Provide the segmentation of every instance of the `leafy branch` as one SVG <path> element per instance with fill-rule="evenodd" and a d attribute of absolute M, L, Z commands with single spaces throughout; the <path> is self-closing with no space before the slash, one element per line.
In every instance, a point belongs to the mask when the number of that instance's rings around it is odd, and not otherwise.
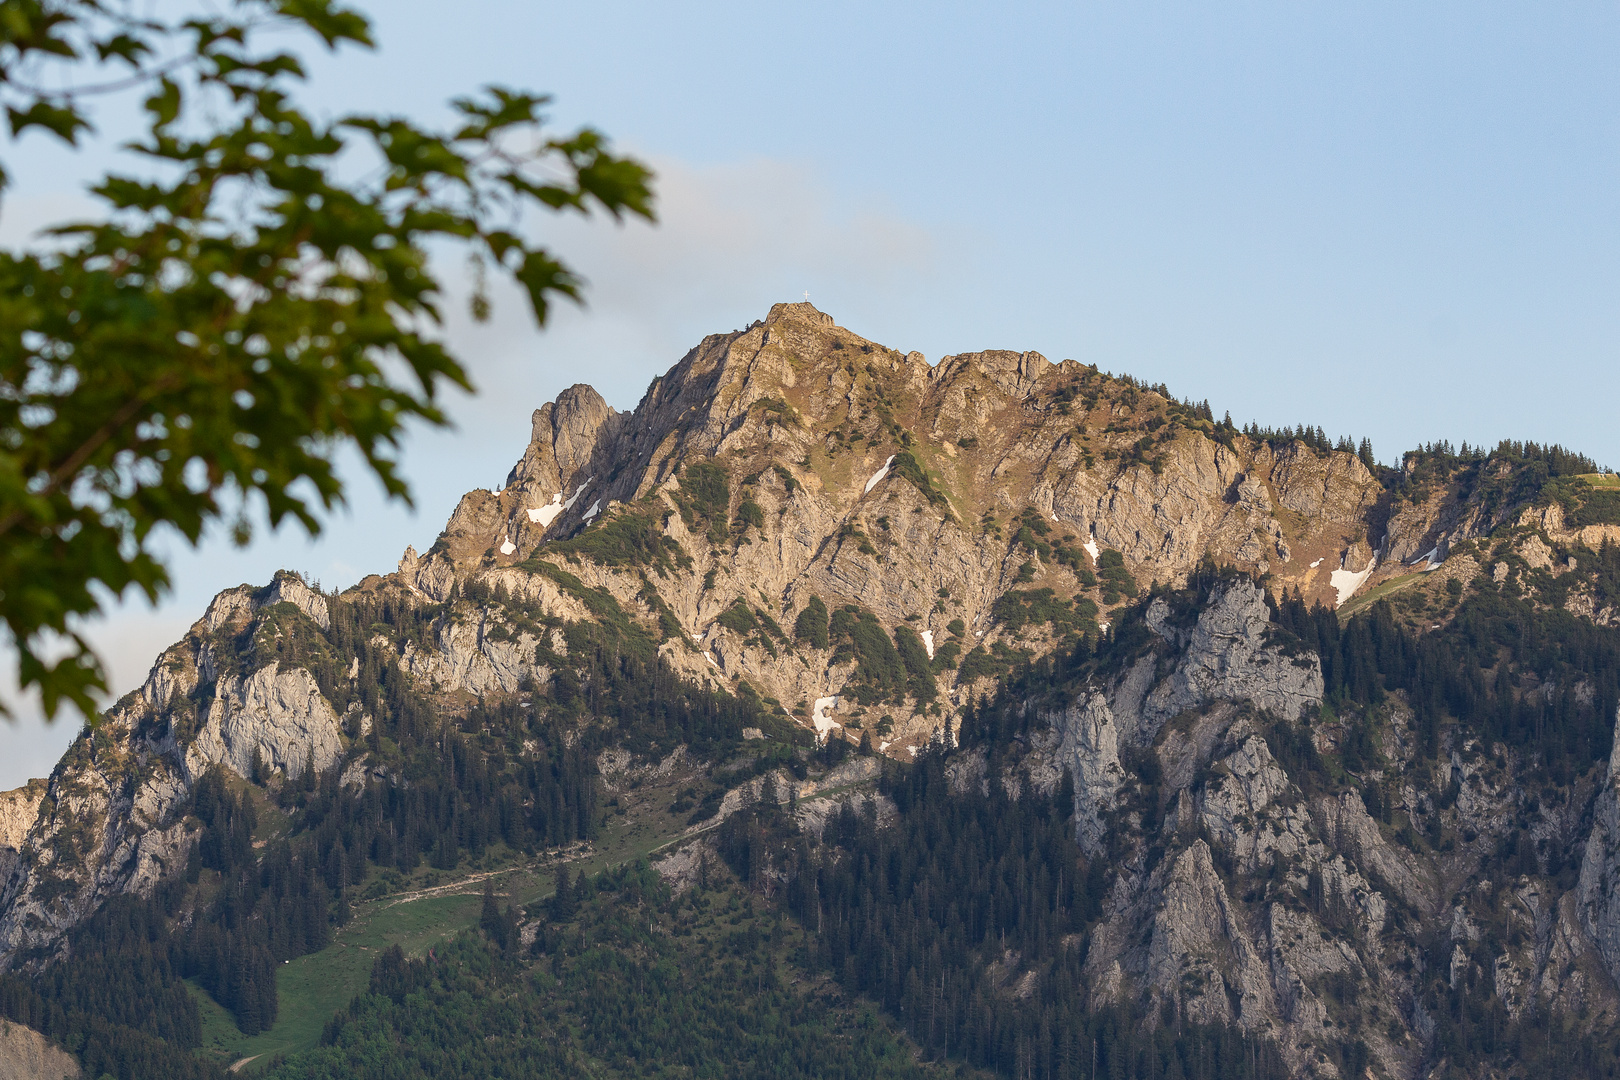
<path fill-rule="evenodd" d="M 653 217 L 650 171 L 589 127 L 563 135 L 546 131 L 546 96 L 496 87 L 451 102 L 457 120 L 445 131 L 393 116 L 352 115 L 321 123 L 291 97 L 306 71 L 294 52 L 258 46 L 266 30 L 296 28 L 328 48 L 373 46 L 366 17 L 326 0 L 243 0 L 169 21 L 134 18 L 102 0 L 0 0 L 0 90 L 14 138 L 35 127 L 71 145 L 93 128 L 80 99 L 145 86 L 146 133 L 128 146 L 156 177 L 109 174 L 91 189 L 109 211 L 103 219 L 53 228 L 58 249 L 46 254 L 0 252 L 0 614 L 18 649 L 22 686 L 37 686 L 50 716 L 65 699 L 89 715 L 106 679 L 72 621 L 100 610 L 97 585 L 116 597 L 134 586 L 154 602 L 170 588 L 166 567 L 148 546 L 154 530 L 169 525 L 194 545 L 230 505 L 261 498 L 272 527 L 291 516 L 312 534 L 345 493 L 333 463 L 341 448 L 355 447 L 391 497 L 410 500 L 395 455 L 407 423 L 447 424 L 437 398 L 444 385 L 473 389 L 465 368 L 439 339 L 444 291 L 427 248 L 446 239 L 465 246 L 479 271 L 472 314 L 488 317 L 487 268 L 506 273 L 522 287 L 539 326 L 557 297 L 579 299 L 582 282 L 558 256 L 531 239 L 535 211 Z M 71 75 L 114 66 L 124 74 L 52 92 L 38 73 L 52 64 Z M 69 644 L 69 655 L 50 663 L 39 655 L 55 639 Z M 355 159 L 373 163 L 353 180 Z"/>

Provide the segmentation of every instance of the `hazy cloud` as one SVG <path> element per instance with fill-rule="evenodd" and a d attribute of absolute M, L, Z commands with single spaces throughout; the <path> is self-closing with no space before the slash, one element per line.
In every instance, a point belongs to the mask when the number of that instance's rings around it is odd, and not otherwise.
<path fill-rule="evenodd" d="M 458 417 L 498 416 L 508 411 L 513 388 L 524 388 L 523 401 L 538 404 L 573 382 L 590 381 L 618 408 L 632 407 L 652 377 L 668 368 L 706 334 L 734 329 L 764 315 L 772 302 L 802 299 L 805 292 L 826 311 L 885 306 L 922 287 L 942 258 L 938 236 L 886 204 L 848 205 L 838 200 L 810 166 L 764 159 L 699 167 L 675 160 L 652 159 L 657 174 L 659 225 L 632 220 L 616 226 L 601 219 L 557 219 L 545 223 L 545 240 L 588 280 L 585 309 L 560 304 L 544 337 L 536 336 L 524 305 L 513 290 L 502 290 L 494 320 L 474 325 L 457 304 L 449 331 L 482 387 L 501 389 L 458 407 Z"/>

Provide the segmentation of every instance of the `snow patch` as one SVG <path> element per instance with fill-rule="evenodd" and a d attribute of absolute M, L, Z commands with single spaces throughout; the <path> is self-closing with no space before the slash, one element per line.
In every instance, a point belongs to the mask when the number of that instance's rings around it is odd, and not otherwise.
<path fill-rule="evenodd" d="M 541 507 L 527 509 L 528 520 L 532 523 L 538 523 L 544 528 L 549 526 L 563 511 L 562 496 L 559 492 L 553 495 L 551 502 Z"/>
<path fill-rule="evenodd" d="M 1105 633 L 1109 630 L 1111 623 L 1105 619 L 1098 622 L 1098 627 L 1100 632 Z"/>
<path fill-rule="evenodd" d="M 1441 560 L 1438 555 L 1438 545 L 1428 552 L 1412 561 L 1407 565 L 1414 565 L 1421 560 L 1425 564 L 1421 569 L 1425 571 L 1429 571 L 1434 569 L 1440 565 Z"/>
<path fill-rule="evenodd" d="M 1374 557 L 1363 571 L 1356 573 L 1341 568 L 1332 572 L 1330 582 L 1337 592 L 1336 607 L 1341 606 L 1355 593 L 1375 569 L 1378 560 Z"/>
<path fill-rule="evenodd" d="M 836 707 L 838 700 L 836 696 L 817 698 L 814 704 L 812 714 L 812 722 L 819 738 L 824 738 L 833 728 L 842 728 L 840 724 L 826 715 L 827 710 Z"/>
<path fill-rule="evenodd" d="M 702 655 L 709 664 L 719 670 L 719 666 L 712 654 L 705 650 Z"/>
<path fill-rule="evenodd" d="M 894 456 L 892 454 L 880 469 L 866 482 L 863 494 L 868 493 L 880 482 L 887 476 L 894 460 Z"/>
<path fill-rule="evenodd" d="M 510 540 L 506 535 L 503 535 L 503 540 L 499 550 L 502 555 L 510 555 L 516 550 L 516 546 Z"/>
<path fill-rule="evenodd" d="M 595 477 L 590 477 L 585 480 L 576 490 L 572 496 L 562 505 L 561 509 L 565 512 L 573 508 L 576 502 L 589 486 Z"/>
<path fill-rule="evenodd" d="M 1100 555 L 1100 550 L 1094 538 L 1090 538 L 1081 545 L 1091 557 L 1094 564 L 1096 563 Z"/>
<path fill-rule="evenodd" d="M 1313 569 L 1317 567 L 1324 561 L 1322 558 L 1318 558 L 1318 559 L 1309 564 L 1309 568 Z"/>
<path fill-rule="evenodd" d="M 583 515 L 583 521 L 589 522 L 600 513 L 601 500 L 597 499 Z"/>
<path fill-rule="evenodd" d="M 935 654 L 934 638 L 932 630 L 923 630 L 920 635 L 925 646 L 929 659 L 933 659 Z"/>

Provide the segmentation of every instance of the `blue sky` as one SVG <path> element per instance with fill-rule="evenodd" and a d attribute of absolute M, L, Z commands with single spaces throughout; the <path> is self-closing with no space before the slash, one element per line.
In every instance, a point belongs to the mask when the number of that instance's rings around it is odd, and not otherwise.
<path fill-rule="evenodd" d="M 418 436 L 406 452 L 419 510 L 385 506 L 363 478 L 321 541 L 268 533 L 243 552 L 220 541 L 176 554 L 177 595 L 156 612 L 136 602 L 92 628 L 126 691 L 218 590 L 290 566 L 336 586 L 391 567 L 407 543 L 426 547 L 464 490 L 498 484 L 523 448 L 531 410 L 573 381 L 590 381 L 621 409 L 705 334 L 744 326 L 778 300 L 809 298 L 855 332 L 929 357 L 985 348 L 1033 349 L 1143 376 L 1245 421 L 1321 424 L 1332 435 L 1367 435 L 1386 461 L 1419 441 L 1557 440 L 1619 466 L 1620 253 L 1620 10 L 1612 4 L 856 4 L 396 2 L 374 6 L 378 52 L 310 53 L 315 107 L 442 116 L 446 99 L 492 81 L 554 93 L 559 124 L 593 123 L 660 170 L 661 226 L 545 223 L 557 247 L 592 279 L 591 302 L 538 335 L 509 296 L 484 327 L 457 320 L 448 330 L 485 392 L 454 404 L 459 431 Z M 16 180 L 0 209 L 0 240 L 10 243 L 88 206 L 78 193 L 109 152 L 64 153 L 33 137 L 1 151 Z M 46 772 L 76 724 L 1 727 L 0 788 Z M 116 142 L 125 114 L 106 111 L 102 134 Z"/>

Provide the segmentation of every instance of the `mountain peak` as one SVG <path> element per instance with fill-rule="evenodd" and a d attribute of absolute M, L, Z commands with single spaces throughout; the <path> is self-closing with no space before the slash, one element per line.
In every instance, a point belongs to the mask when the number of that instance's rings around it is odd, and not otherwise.
<path fill-rule="evenodd" d="M 768 326 L 774 325 L 780 322 L 795 321 L 803 322 L 812 326 L 835 327 L 833 316 L 821 311 L 807 301 L 802 302 L 780 302 L 773 304 L 764 322 Z"/>

